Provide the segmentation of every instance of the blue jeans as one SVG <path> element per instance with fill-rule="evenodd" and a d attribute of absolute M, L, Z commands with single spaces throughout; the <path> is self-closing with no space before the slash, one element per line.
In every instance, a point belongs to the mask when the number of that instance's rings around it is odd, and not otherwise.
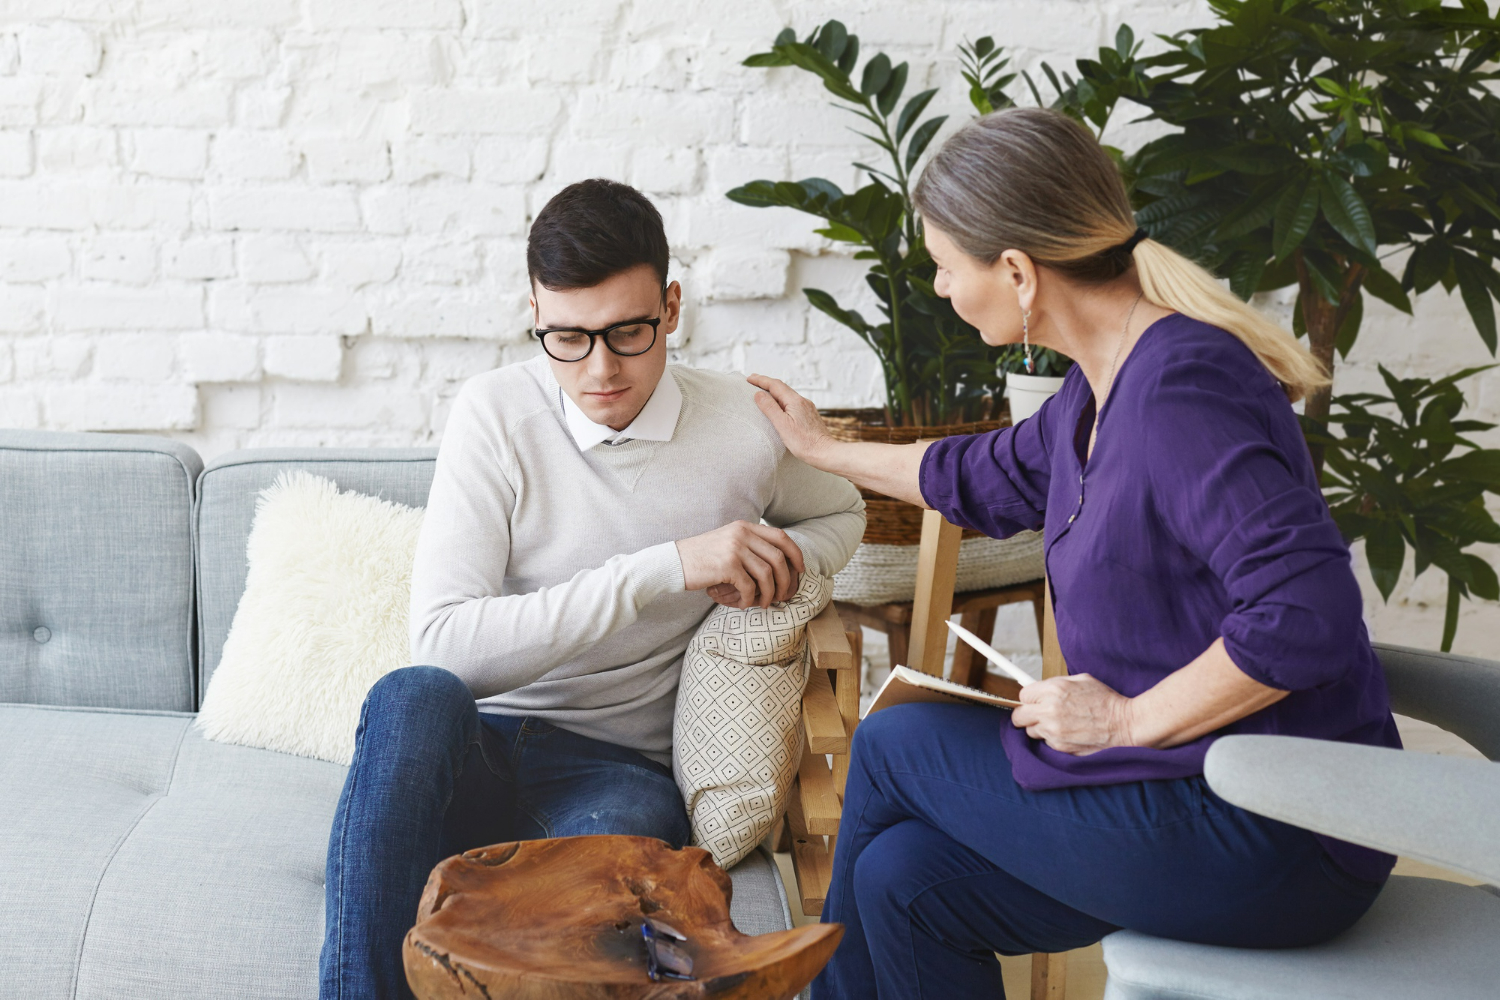
<path fill-rule="evenodd" d="M 996 729 L 1010 720 L 993 708 L 911 703 L 887 709 L 863 722 L 856 733 L 824 921 L 845 923 L 843 942 L 814 985 L 815 1000 L 1004 997 L 995 953 L 1058 952 L 1085 946 L 1122 927 L 1180 940 L 1240 947 L 1290 947 L 1321 942 L 1348 928 L 1370 907 L 1383 884 L 1356 879 L 1335 864 L 1311 833 L 1238 809 L 1214 795 L 1202 777 L 1033 792 L 1017 786 Z"/>
<path fill-rule="evenodd" d="M 443 858 L 489 844 L 518 840 L 602 833 L 653 836 L 681 847 L 691 831 L 670 769 L 634 751 L 565 731 L 539 719 L 480 714 L 468 686 L 447 670 L 420 666 L 395 670 L 376 683 L 364 701 L 356 737 L 356 747 L 332 826 L 326 872 L 326 929 L 320 964 L 320 997 L 324 1000 L 368 1000 L 411 997 L 400 951 L 431 869 Z"/>

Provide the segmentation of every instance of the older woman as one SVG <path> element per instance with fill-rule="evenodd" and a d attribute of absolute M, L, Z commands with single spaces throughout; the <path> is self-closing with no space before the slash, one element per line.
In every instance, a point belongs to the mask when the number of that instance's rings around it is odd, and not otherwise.
<path fill-rule="evenodd" d="M 1220 733 L 1276 733 L 1399 747 L 1382 675 L 1361 620 L 1361 597 L 1346 548 L 1325 506 L 1291 403 L 1327 381 L 1306 349 L 1191 263 L 1138 230 L 1117 171 L 1092 136 L 1065 117 L 1043 110 L 1006 110 L 973 121 L 935 155 L 913 193 L 938 270 L 935 286 L 988 343 L 1052 346 L 1078 361 L 1059 392 L 1031 419 L 993 433 L 908 446 L 838 443 L 826 434 L 813 406 L 777 380 L 754 376 L 760 405 L 797 457 L 869 488 L 941 511 L 950 521 L 999 537 L 1042 528 L 1060 646 L 1073 672 L 1026 687 L 1014 712 L 959 705 L 901 705 L 869 718 L 856 734 L 825 919 L 847 925 L 841 948 L 814 986 L 817 998 L 1003 996 L 995 953 L 1057 952 L 1090 944 L 1119 927 L 1185 940 L 1253 948 L 1314 944 L 1352 925 L 1376 898 L 1393 858 L 1254 815 L 1218 799 L 1201 776 L 1206 747 Z"/>

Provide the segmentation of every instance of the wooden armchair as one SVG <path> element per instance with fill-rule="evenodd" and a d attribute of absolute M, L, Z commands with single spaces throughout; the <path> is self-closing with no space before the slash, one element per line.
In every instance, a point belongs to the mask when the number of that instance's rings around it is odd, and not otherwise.
<path fill-rule="evenodd" d="M 847 632 L 832 603 L 809 627 L 814 662 L 803 703 L 806 749 L 780 830 L 775 834 L 778 851 L 790 850 L 802 911 L 810 917 L 821 913 L 828 889 L 852 738 L 859 720 L 861 633 Z M 961 529 L 945 520 L 937 511 L 927 510 L 924 514 L 906 665 L 942 677 L 948 633 L 945 623 L 952 614 Z M 1063 1000 L 1065 993 L 1066 954 L 1033 954 L 1031 1000 Z M 1048 587 L 1043 586 L 1042 654 L 1044 678 L 1068 672 L 1058 650 Z M 1005 694 L 1014 693 L 987 673 L 982 662 L 970 669 L 965 657 L 963 682 Z"/>

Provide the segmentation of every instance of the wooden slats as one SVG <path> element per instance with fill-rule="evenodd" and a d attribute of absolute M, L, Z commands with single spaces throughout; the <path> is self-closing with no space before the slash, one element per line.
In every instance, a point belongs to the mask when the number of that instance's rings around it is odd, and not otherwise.
<path fill-rule="evenodd" d="M 855 663 L 843 624 L 832 602 L 809 624 L 807 630 L 808 640 L 811 648 L 815 667 L 822 670 L 849 670 Z"/>
<path fill-rule="evenodd" d="M 815 754 L 837 754 L 848 753 L 848 744 L 843 723 L 827 672 L 813 669 L 810 673 L 803 699 L 803 721 L 805 729 L 807 752 Z"/>
<path fill-rule="evenodd" d="M 790 798 L 787 817 L 792 839 L 792 859 L 802 911 L 807 917 L 821 914 L 832 876 L 831 854 L 822 836 L 809 834 L 801 805 L 801 796 L 794 787 L 794 793 Z"/>
<path fill-rule="evenodd" d="M 853 736 L 859 720 L 861 675 L 862 671 L 862 632 L 857 629 L 845 633 L 852 654 L 850 669 L 830 674 L 834 682 L 834 693 L 844 725 L 846 737 L 852 749 Z M 836 791 L 842 801 L 848 773 L 849 755 L 834 755 L 832 772 Z"/>
<path fill-rule="evenodd" d="M 798 778 L 794 786 L 794 794 L 800 795 L 800 804 L 808 832 L 815 835 L 836 835 L 838 830 L 841 807 L 826 757 L 822 754 L 806 753 L 799 769 Z"/>

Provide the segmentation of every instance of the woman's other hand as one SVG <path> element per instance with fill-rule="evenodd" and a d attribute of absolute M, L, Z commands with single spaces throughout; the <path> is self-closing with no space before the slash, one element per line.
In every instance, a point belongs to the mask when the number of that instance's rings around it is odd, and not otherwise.
<path fill-rule="evenodd" d="M 755 401 L 779 434 L 788 450 L 796 457 L 809 465 L 821 468 L 818 458 L 820 452 L 833 440 L 814 404 L 781 381 L 772 377 L 755 374 L 746 379 L 762 391 L 756 394 Z"/>
<path fill-rule="evenodd" d="M 1011 711 L 1012 724 L 1056 750 L 1075 755 L 1084 755 L 1113 746 L 1136 746 L 1131 734 L 1131 701 L 1086 673 L 1052 678 L 1025 686 L 1020 693 L 1021 706 Z"/>

